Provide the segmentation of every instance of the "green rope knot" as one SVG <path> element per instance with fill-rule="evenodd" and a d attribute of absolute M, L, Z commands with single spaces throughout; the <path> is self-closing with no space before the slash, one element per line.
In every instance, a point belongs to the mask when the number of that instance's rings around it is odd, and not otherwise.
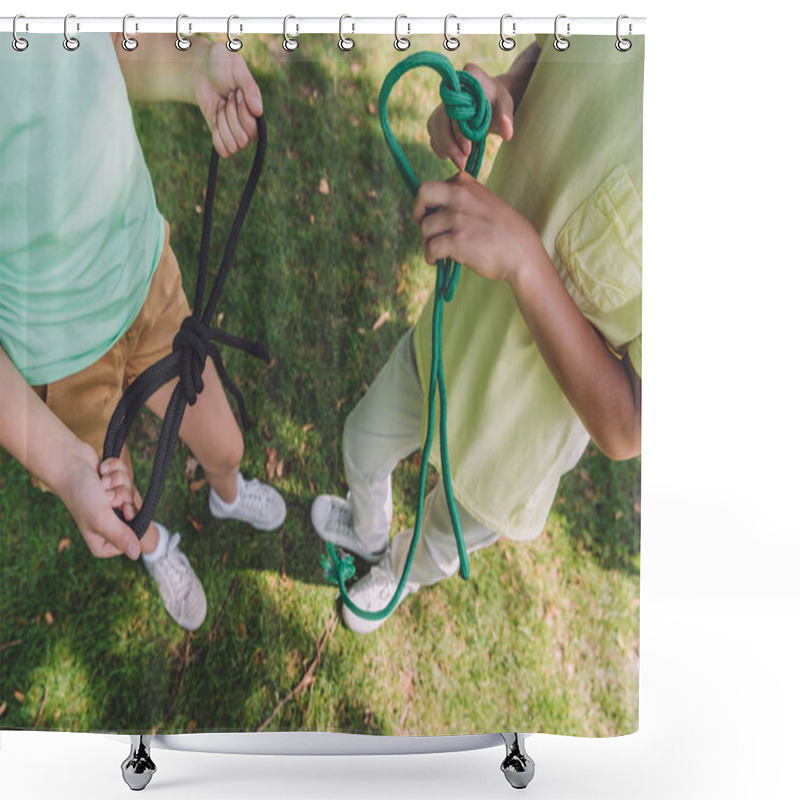
<path fill-rule="evenodd" d="M 354 577 L 356 572 L 353 557 L 345 553 L 340 554 L 336 547 L 328 541 L 327 546 L 327 556 L 323 555 L 321 558 L 324 580 L 339 587 L 340 583 L 345 583 Z"/>
<path fill-rule="evenodd" d="M 492 115 L 492 109 L 478 80 L 471 74 L 465 71 L 456 71 L 459 82 L 458 87 L 450 86 L 445 78 L 441 81 L 439 93 L 445 112 L 450 119 L 457 121 L 461 132 L 470 142 L 478 142 L 484 140 L 488 132 Z"/>

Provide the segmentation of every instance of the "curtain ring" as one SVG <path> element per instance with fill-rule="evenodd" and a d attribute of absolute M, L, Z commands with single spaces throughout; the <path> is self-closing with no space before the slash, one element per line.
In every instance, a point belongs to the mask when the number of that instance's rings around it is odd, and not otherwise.
<path fill-rule="evenodd" d="M 26 50 L 29 44 L 28 40 L 19 36 L 17 32 L 17 23 L 19 19 L 25 19 L 25 15 L 18 14 L 13 18 L 12 29 L 13 38 L 12 41 L 12 46 L 18 53 Z"/>
<path fill-rule="evenodd" d="M 568 17 L 564 14 L 560 14 L 555 17 L 554 30 L 555 39 L 554 42 L 554 48 L 559 51 L 563 52 L 568 48 L 570 44 L 569 40 L 560 36 L 558 29 L 558 24 L 560 19 L 565 19 Z M 567 36 L 570 36 L 570 23 L 567 21 Z"/>
<path fill-rule="evenodd" d="M 456 14 L 449 14 L 445 16 L 444 25 L 444 38 L 443 45 L 445 49 L 452 52 L 456 50 L 460 45 L 460 40 L 456 37 L 450 37 L 448 33 L 448 24 L 450 19 L 457 19 Z M 457 21 L 456 26 L 456 33 L 459 33 L 459 25 Z"/>
<path fill-rule="evenodd" d="M 297 38 L 293 37 L 288 34 L 288 24 L 289 20 L 294 20 L 297 18 L 291 15 L 287 15 L 284 19 L 283 28 L 283 37 L 284 35 L 283 47 L 287 52 L 291 52 L 297 49 L 299 45 Z M 298 30 L 300 26 L 296 26 L 296 30 Z"/>
<path fill-rule="evenodd" d="M 408 38 L 399 36 L 399 21 L 402 19 L 407 19 L 406 15 L 401 14 L 395 17 L 395 35 L 394 46 L 397 51 L 406 51 L 410 46 L 410 41 Z M 410 24 L 407 23 L 408 32 L 410 35 Z"/>
<path fill-rule="evenodd" d="M 182 19 L 188 18 L 188 14 L 179 14 L 176 19 L 176 40 L 175 45 L 178 50 L 185 51 L 191 47 L 191 40 L 181 34 L 180 25 Z"/>
<path fill-rule="evenodd" d="M 69 51 L 74 51 L 79 47 L 80 43 L 78 39 L 68 35 L 68 23 L 70 19 L 76 18 L 76 14 L 66 14 L 64 21 L 64 38 L 63 47 Z M 79 26 L 76 22 L 76 29 L 79 30 Z"/>
<path fill-rule="evenodd" d="M 355 43 L 353 39 L 343 35 L 343 24 L 345 19 L 353 19 L 350 15 L 345 14 L 340 17 L 339 24 L 339 48 L 343 51 L 349 51 L 354 47 Z M 352 31 L 356 30 L 354 23 L 352 26 Z"/>
<path fill-rule="evenodd" d="M 625 15 L 621 15 L 617 18 L 616 29 L 616 36 L 617 40 L 615 44 L 616 49 L 621 52 L 626 52 L 631 49 L 632 43 L 630 39 L 622 38 L 620 34 L 620 24 L 623 19 L 630 19 Z M 631 35 L 632 31 L 632 26 L 630 22 L 628 24 L 628 35 Z"/>
<path fill-rule="evenodd" d="M 512 14 L 504 14 L 500 20 L 500 39 L 499 46 L 501 50 L 508 51 L 513 50 L 516 44 L 515 39 L 504 34 L 504 23 L 506 19 L 512 18 Z M 512 22 L 512 33 L 516 32 L 516 28 L 515 23 Z"/>
<path fill-rule="evenodd" d="M 242 49 L 243 45 L 242 40 L 232 37 L 231 32 L 231 22 L 235 19 L 239 19 L 239 17 L 235 15 L 228 16 L 227 29 L 227 34 L 228 40 L 226 45 L 230 52 L 237 52 Z"/>
<path fill-rule="evenodd" d="M 138 41 L 136 38 L 127 36 L 126 28 L 127 20 L 130 19 L 135 18 L 133 14 L 128 14 L 123 17 L 122 32 L 123 39 L 121 43 L 122 48 L 129 52 L 135 50 L 138 46 Z"/>

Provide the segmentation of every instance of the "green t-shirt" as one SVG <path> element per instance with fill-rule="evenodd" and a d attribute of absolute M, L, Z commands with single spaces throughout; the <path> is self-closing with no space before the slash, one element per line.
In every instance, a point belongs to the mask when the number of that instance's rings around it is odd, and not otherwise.
<path fill-rule="evenodd" d="M 142 306 L 164 245 L 165 227 L 135 130 L 125 84 L 109 34 L 82 34 L 78 50 L 66 52 L 61 35 L 28 35 L 30 45 L 24 53 L 13 50 L 10 35 L 0 35 L 0 343 L 27 381 L 33 385 L 52 382 L 89 366 L 105 353 L 132 323 Z"/>
<path fill-rule="evenodd" d="M 614 37 L 572 37 L 568 51 L 556 52 L 549 36 L 542 43 L 542 54 L 515 115 L 513 139 L 501 147 L 486 185 L 532 222 L 569 293 L 583 313 L 614 348 L 627 351 L 636 370 L 641 376 L 641 250 L 643 37 L 637 37 L 633 48 L 624 54 L 616 50 Z M 546 366 L 507 283 L 487 280 L 464 268 L 454 299 L 444 309 L 443 356 L 448 402 L 448 441 L 455 496 L 471 515 L 491 529 L 516 540 L 533 538 L 542 531 L 561 476 L 577 463 L 590 437 Z M 421 314 L 415 337 L 416 354 L 425 393 L 431 360 L 431 302 Z M 438 434 L 431 459 L 439 467 Z"/>

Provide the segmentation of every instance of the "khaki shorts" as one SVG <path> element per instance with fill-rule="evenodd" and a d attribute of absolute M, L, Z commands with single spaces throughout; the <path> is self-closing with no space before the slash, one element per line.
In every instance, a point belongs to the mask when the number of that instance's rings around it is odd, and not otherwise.
<path fill-rule="evenodd" d="M 47 405 L 66 426 L 80 439 L 91 444 L 101 457 L 107 427 L 114 410 L 126 387 L 144 370 L 171 352 L 173 339 L 183 320 L 191 311 L 183 289 L 179 265 L 169 242 L 169 226 L 167 225 L 163 252 L 154 274 L 143 307 L 130 327 L 108 352 L 92 365 L 77 373 L 56 382 L 34 388 Z"/>

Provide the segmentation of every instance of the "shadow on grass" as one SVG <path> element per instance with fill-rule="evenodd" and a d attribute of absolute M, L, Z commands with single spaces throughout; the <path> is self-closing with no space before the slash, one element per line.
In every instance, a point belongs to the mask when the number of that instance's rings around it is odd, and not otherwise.
<path fill-rule="evenodd" d="M 290 598 L 297 590 L 290 578 L 236 567 L 233 560 L 192 558 L 207 590 L 209 612 L 205 623 L 195 634 L 182 631 L 166 615 L 154 585 L 141 566 L 120 558 L 102 561 L 92 558 L 72 527 L 66 510 L 53 495 L 39 495 L 20 467 L 3 455 L 3 504 L 2 658 L 0 680 L 9 700 L 2 727 L 28 729 L 183 732 L 209 730 L 255 730 L 276 711 L 268 730 L 301 729 L 312 695 L 301 680 L 317 656 L 316 670 L 341 670 L 331 634 L 327 648 L 320 646 L 320 635 L 335 616 L 332 592 L 317 592 L 298 608 Z M 369 714 L 354 691 L 341 694 L 339 729 L 362 728 Z M 11 487 L 28 503 L 11 509 L 5 501 Z M 204 550 L 199 535 L 185 548 L 191 553 Z M 70 536 L 70 545 L 58 548 L 58 535 Z M 373 733 L 383 730 L 377 716 L 373 721 Z"/>
<path fill-rule="evenodd" d="M 611 461 L 591 443 L 576 468 L 562 478 L 557 499 L 552 512 L 561 519 L 574 547 L 589 552 L 598 564 L 607 569 L 614 569 L 638 576 L 640 552 L 640 509 L 641 463 L 639 457 L 622 463 Z"/>

